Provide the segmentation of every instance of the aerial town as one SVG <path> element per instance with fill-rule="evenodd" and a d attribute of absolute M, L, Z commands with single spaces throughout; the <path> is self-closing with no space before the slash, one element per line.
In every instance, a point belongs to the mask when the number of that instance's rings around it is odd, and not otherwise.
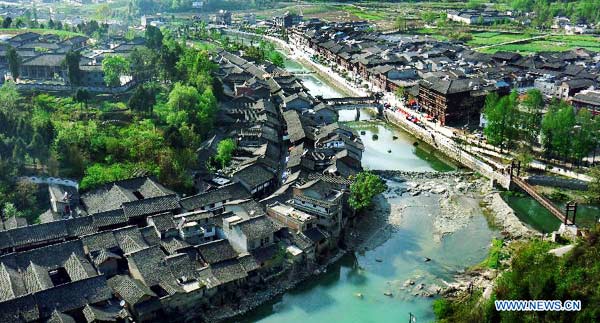
<path fill-rule="evenodd" d="M 596 155 L 600 141 L 600 3 L 578 0 L 567 6 L 560 1 L 430 1 L 420 6 L 405 1 L 318 3 L 307 1 L 97 1 L 20 1 L 0 4 L 0 272 L 0 322 L 399 322 L 593 322 L 600 319 L 597 309 L 600 219 L 600 169 Z M 558 300 L 558 308 L 537 308 L 537 300 Z M 524 309 L 503 309 L 504 301 L 525 301 Z"/>

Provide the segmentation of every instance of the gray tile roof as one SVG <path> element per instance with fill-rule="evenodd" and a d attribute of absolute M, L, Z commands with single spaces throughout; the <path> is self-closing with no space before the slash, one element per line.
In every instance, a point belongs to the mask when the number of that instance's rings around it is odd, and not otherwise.
<path fill-rule="evenodd" d="M 252 189 L 260 185 L 270 181 L 274 179 L 275 175 L 266 169 L 262 166 L 257 164 L 253 164 L 242 169 L 236 172 L 233 176 L 249 189 Z"/>
<path fill-rule="evenodd" d="M 129 218 L 165 212 L 170 211 L 178 210 L 180 206 L 177 196 L 174 194 L 170 195 L 154 197 L 130 202 L 123 203 L 123 210 L 125 215 Z"/>
<path fill-rule="evenodd" d="M 156 297 L 155 293 L 143 283 L 126 275 L 118 275 L 113 277 L 108 280 L 108 286 L 117 294 L 127 303 L 131 305 L 137 304 L 151 297 Z"/>
<path fill-rule="evenodd" d="M 237 259 L 230 259 L 211 266 L 211 270 L 215 277 L 223 284 L 246 278 L 247 276 L 247 272 Z"/>
<path fill-rule="evenodd" d="M 22 66 L 40 66 L 57 67 L 61 67 L 65 59 L 65 54 L 54 54 L 51 53 L 47 54 L 42 54 L 38 56 L 32 58 L 22 63 Z"/>
<path fill-rule="evenodd" d="M 105 249 L 111 249 L 119 246 L 114 234 L 110 231 L 105 231 L 82 237 L 82 241 L 84 246 L 86 246 L 89 252 L 97 251 Z"/>
<path fill-rule="evenodd" d="M 39 319 L 40 315 L 37 303 L 35 298 L 33 294 L 30 294 L 22 296 L 13 299 L 2 302 L 0 302 L 0 322 L 30 322 Z"/>
<path fill-rule="evenodd" d="M 97 189 L 86 193 L 81 196 L 81 201 L 86 208 L 89 214 L 91 214 L 119 209 L 125 203 L 162 196 L 175 194 L 149 177 L 138 177 L 119 181 L 107 184 Z"/>
<path fill-rule="evenodd" d="M 50 317 L 46 322 L 47 323 L 74 323 L 76 322 L 73 317 L 63 313 L 61 313 L 55 310 Z"/>
<path fill-rule="evenodd" d="M 198 246 L 198 249 L 202 257 L 206 263 L 213 264 L 227 260 L 234 259 L 238 257 L 238 255 L 231 245 L 228 240 L 223 239 L 203 244 Z"/>
<path fill-rule="evenodd" d="M 101 275 L 57 286 L 40 292 L 36 294 L 36 298 L 41 316 L 44 317 L 49 316 L 55 309 L 61 312 L 65 312 L 82 308 L 87 304 L 93 304 L 105 301 L 111 298 L 111 292 L 107 285 L 105 276 Z"/>
<path fill-rule="evenodd" d="M 184 198 L 180 200 L 181 206 L 188 211 L 196 210 L 210 205 L 215 203 L 248 198 L 250 195 L 240 183 L 233 183 L 214 190 Z"/>
<path fill-rule="evenodd" d="M 287 131 L 289 138 L 290 142 L 294 143 L 303 140 L 306 136 L 306 134 L 298 113 L 294 110 L 290 110 L 283 113 L 283 116 L 287 126 Z"/>
<path fill-rule="evenodd" d="M 233 226 L 239 227 L 242 232 L 249 238 L 254 239 L 267 236 L 273 234 L 275 228 L 269 217 L 264 215 L 244 220 L 233 224 Z"/>

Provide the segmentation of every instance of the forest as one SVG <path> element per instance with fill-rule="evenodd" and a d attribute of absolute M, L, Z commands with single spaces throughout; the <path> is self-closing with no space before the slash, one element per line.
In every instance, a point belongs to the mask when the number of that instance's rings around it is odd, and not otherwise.
<path fill-rule="evenodd" d="M 86 190 L 107 182 L 130 177 L 136 174 L 147 174 L 156 176 L 161 182 L 182 193 L 193 192 L 192 170 L 197 166 L 196 147 L 213 128 L 217 107 L 217 97 L 220 85 L 211 77 L 211 71 L 215 68 L 207 52 L 194 49 L 185 45 L 154 27 L 149 27 L 145 33 L 146 48 L 138 49 L 128 58 L 127 65 L 131 66 L 131 72 L 145 79 L 131 94 L 120 96 L 103 95 L 95 96 L 84 90 L 76 90 L 72 96 L 62 96 L 46 94 L 20 94 L 13 82 L 6 82 L 0 89 L 0 159 L 3 171 L 0 180 L 0 205 L 4 208 L 11 205 L 17 206 L 18 211 L 29 219 L 34 219 L 43 211 L 38 208 L 31 188 L 18 187 L 23 183 L 17 180 L 18 175 L 42 173 L 81 180 L 79 189 Z M 24 196 L 31 200 L 24 204 Z"/>

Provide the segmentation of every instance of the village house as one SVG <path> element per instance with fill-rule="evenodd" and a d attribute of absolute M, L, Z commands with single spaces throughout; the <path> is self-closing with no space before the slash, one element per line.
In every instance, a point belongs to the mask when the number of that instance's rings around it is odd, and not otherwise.
<path fill-rule="evenodd" d="M 277 202 L 268 205 L 266 211 L 269 216 L 281 223 L 290 229 L 299 232 L 305 231 L 312 228 L 316 226 L 317 222 L 317 218 L 309 214 L 294 208 L 293 206 L 292 206 Z"/>
<path fill-rule="evenodd" d="M 343 191 L 337 186 L 319 179 L 315 179 L 304 184 L 300 184 L 293 187 L 293 206 L 297 209 L 316 216 L 318 220 L 317 224 L 335 237 L 339 236 L 342 228 L 343 218 L 342 212 L 343 208 Z"/>
<path fill-rule="evenodd" d="M 461 125 L 478 120 L 480 111 L 483 107 L 487 93 L 493 89 L 481 80 L 472 78 L 464 79 L 450 79 L 430 78 L 420 82 L 419 93 L 417 99 L 421 107 L 426 111 L 428 115 L 438 121 L 443 125 Z"/>

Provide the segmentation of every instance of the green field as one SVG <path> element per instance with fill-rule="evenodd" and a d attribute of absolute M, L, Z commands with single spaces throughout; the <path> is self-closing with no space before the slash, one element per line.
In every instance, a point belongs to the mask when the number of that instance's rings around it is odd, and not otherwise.
<path fill-rule="evenodd" d="M 86 36 L 83 34 L 69 31 L 61 30 L 48 29 L 34 28 L 8 28 L 6 29 L 0 29 L 0 34 L 4 34 L 13 35 L 19 34 L 27 32 L 34 32 L 40 34 L 54 34 L 64 39 L 65 38 L 76 36 Z"/>
<path fill-rule="evenodd" d="M 354 6 L 347 5 L 342 7 L 342 11 L 343 10 L 359 18 L 360 19 L 372 21 L 378 21 L 386 19 L 387 15 L 382 11 L 374 9 L 365 9 Z"/>
<path fill-rule="evenodd" d="M 479 51 L 487 53 L 494 53 L 498 51 L 509 51 L 527 54 L 548 51 L 566 51 L 577 48 L 585 48 L 592 51 L 600 52 L 600 37 L 591 35 L 551 35 L 542 39 L 537 39 L 520 43 L 502 45 L 491 47 L 478 49 Z M 470 33 L 474 38 L 466 43 L 470 47 L 474 48 L 494 45 L 507 42 L 531 38 L 542 34 L 520 33 L 515 33 L 488 31 L 474 31 Z M 427 35 L 440 40 L 449 40 L 443 30 L 432 28 L 422 28 L 417 30 L 413 30 L 412 33 L 420 35 Z"/>
<path fill-rule="evenodd" d="M 585 48 L 592 51 L 600 52 L 600 38 L 592 35 L 553 35 L 543 39 L 538 39 L 522 43 L 502 45 L 488 48 L 481 49 L 482 52 L 491 53 L 499 51 L 509 51 L 527 54 L 548 51 L 553 52 L 566 51 L 578 48 Z M 508 35 L 504 34 L 500 36 L 489 38 L 483 38 L 478 35 L 474 34 L 474 39 L 467 44 L 474 47 L 491 45 L 508 41 L 532 37 L 530 35 Z"/>

